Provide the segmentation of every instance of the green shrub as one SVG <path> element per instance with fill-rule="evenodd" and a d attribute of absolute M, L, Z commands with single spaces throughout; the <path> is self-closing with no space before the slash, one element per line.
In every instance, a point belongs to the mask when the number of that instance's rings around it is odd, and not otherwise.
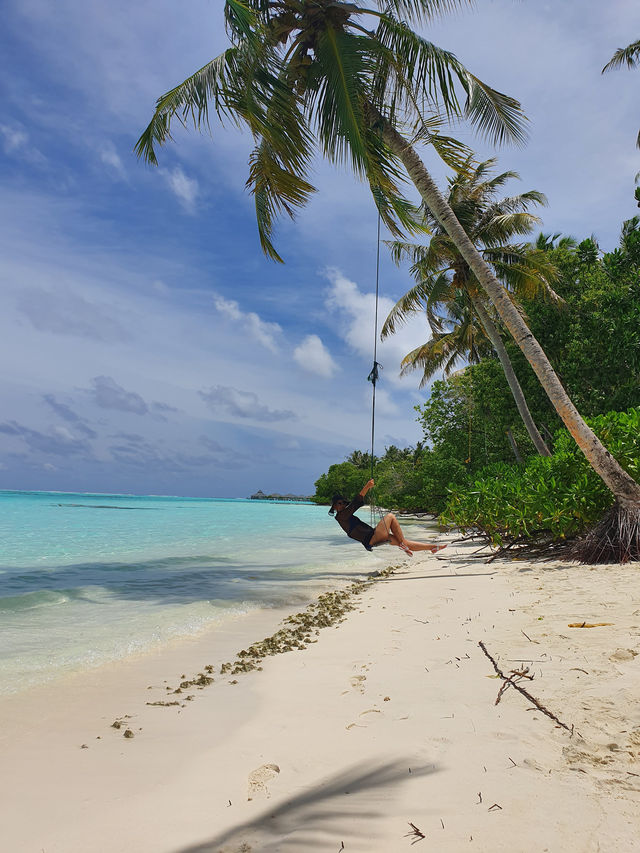
<path fill-rule="evenodd" d="M 595 524 L 615 500 L 599 477 L 592 469 L 568 432 L 562 429 L 555 435 L 554 454 L 550 457 L 532 457 L 523 468 L 500 462 L 482 469 L 474 481 L 461 489 L 452 489 L 441 517 L 442 522 L 456 526 L 463 530 L 478 529 L 498 545 L 518 539 L 546 538 L 555 541 L 580 534 Z M 610 412 L 587 421 L 615 458 L 637 482 L 640 477 L 640 407 L 623 412 Z"/>

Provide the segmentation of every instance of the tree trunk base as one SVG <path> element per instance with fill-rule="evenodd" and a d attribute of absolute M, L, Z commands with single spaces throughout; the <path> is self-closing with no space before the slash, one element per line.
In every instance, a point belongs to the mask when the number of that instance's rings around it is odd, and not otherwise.
<path fill-rule="evenodd" d="M 571 550 L 570 559 L 574 559 L 584 564 L 625 563 L 640 560 L 640 506 L 623 506 L 616 502 L 596 526 L 584 537 L 575 542 Z"/>

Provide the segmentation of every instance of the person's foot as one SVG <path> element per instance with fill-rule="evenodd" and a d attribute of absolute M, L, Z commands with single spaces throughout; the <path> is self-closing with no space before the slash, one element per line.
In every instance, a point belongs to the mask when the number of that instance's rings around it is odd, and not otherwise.
<path fill-rule="evenodd" d="M 430 548 L 431 553 L 434 554 L 441 550 L 442 550 L 447 547 L 447 544 L 443 544 L 441 545 L 435 545 Z"/>
<path fill-rule="evenodd" d="M 403 541 L 398 543 L 400 548 L 409 556 L 413 556 L 413 553 L 409 548 L 406 543 L 406 542 Z"/>

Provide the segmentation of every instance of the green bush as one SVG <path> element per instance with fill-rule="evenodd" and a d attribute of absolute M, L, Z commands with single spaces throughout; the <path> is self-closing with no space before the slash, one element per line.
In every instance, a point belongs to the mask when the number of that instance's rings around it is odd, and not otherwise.
<path fill-rule="evenodd" d="M 518 539 L 544 538 L 556 541 L 582 533 L 596 523 L 613 502 L 613 497 L 590 466 L 567 431 L 562 429 L 555 435 L 554 454 L 550 457 L 532 457 L 523 468 L 499 462 L 482 469 L 474 481 L 462 489 L 452 489 L 441 517 L 442 521 L 465 530 L 478 529 L 498 545 Z M 615 458 L 637 482 L 640 476 L 640 408 L 633 408 L 625 412 L 610 412 L 587 421 Z"/>
<path fill-rule="evenodd" d="M 369 478 L 367 472 L 362 468 L 358 467 L 349 461 L 331 465 L 327 473 L 321 475 L 315 484 L 316 490 L 313 500 L 319 504 L 330 504 L 333 495 L 338 493 L 351 497 L 358 493 Z"/>

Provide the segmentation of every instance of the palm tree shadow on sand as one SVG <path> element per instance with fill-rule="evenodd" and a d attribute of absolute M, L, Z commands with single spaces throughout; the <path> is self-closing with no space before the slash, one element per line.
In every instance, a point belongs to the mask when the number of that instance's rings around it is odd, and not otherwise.
<path fill-rule="evenodd" d="M 328 851 L 349 849 L 349 839 L 354 840 L 361 834 L 362 820 L 367 822 L 367 838 L 376 837 L 375 821 L 385 814 L 385 805 L 389 800 L 389 791 L 396 786 L 438 772 L 435 763 L 416 767 L 407 759 L 375 765 L 370 762 L 363 762 L 320 782 L 314 787 L 264 810 L 255 819 L 236 826 L 204 842 L 178 850 L 175 853 L 278 853 L 319 850 Z M 398 820 L 398 845 L 401 844 L 413 815 L 408 815 L 406 822 Z"/>

